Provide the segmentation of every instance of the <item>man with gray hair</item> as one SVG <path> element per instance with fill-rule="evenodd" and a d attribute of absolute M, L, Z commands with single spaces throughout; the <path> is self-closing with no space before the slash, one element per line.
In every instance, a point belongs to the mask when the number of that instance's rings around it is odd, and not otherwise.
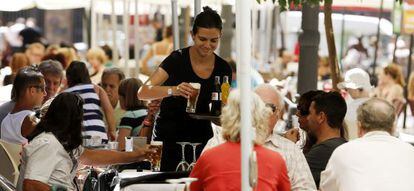
<path fill-rule="evenodd" d="M 274 87 L 268 84 L 260 84 L 255 88 L 255 92 L 267 106 L 271 108 L 273 112 L 269 118 L 268 125 L 270 134 L 263 146 L 277 152 L 282 155 L 282 156 L 286 162 L 287 169 L 292 191 L 316 191 L 316 187 L 308 164 L 301 150 L 292 142 L 274 132 L 278 127 L 284 124 L 282 117 L 284 112 L 284 103 L 283 98 L 279 91 Z M 210 139 L 204 149 L 204 151 L 220 144 L 224 142 L 220 131 L 220 127 L 216 127 L 215 133 L 214 137 Z"/>
<path fill-rule="evenodd" d="M 364 190 L 387 191 L 391 190 L 406 191 L 410 191 L 414 190 L 414 181 L 411 180 L 414 175 L 414 147 L 390 135 L 392 134 L 395 117 L 394 107 L 386 101 L 378 98 L 371 98 L 360 106 L 357 111 L 358 129 L 359 138 L 339 146 L 333 153 L 325 170 L 321 174 L 321 184 L 320 189 L 324 191 L 349 190 Z"/>

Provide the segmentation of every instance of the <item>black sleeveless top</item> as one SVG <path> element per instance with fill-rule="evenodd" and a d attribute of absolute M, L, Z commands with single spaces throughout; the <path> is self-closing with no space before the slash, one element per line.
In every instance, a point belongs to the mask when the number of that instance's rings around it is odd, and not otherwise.
<path fill-rule="evenodd" d="M 155 134 L 156 140 L 171 142 L 181 141 L 198 142 L 207 142 L 213 135 L 211 127 L 211 122 L 206 120 L 199 120 L 191 118 L 185 110 L 187 101 L 186 98 L 179 96 L 171 96 L 163 99 L 161 103 L 160 113 L 156 121 L 155 130 Z M 162 85 L 165 86 L 176 86 L 183 82 L 197 82 L 201 84 L 200 94 L 198 100 L 196 113 L 209 113 L 209 105 L 214 84 L 214 77 L 217 76 L 222 80 L 225 75 L 229 76 L 229 80 L 231 83 L 232 72 L 228 63 L 223 59 L 216 55 L 215 56 L 215 63 L 213 71 L 209 78 L 207 79 L 200 78 L 193 70 L 191 64 L 189 53 L 189 47 L 172 52 L 159 66 L 168 73 L 169 77 Z"/>

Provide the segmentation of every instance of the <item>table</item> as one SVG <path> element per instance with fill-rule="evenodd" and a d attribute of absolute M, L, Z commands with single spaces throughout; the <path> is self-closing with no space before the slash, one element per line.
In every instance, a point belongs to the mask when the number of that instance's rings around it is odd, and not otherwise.
<path fill-rule="evenodd" d="M 176 185 L 166 183 L 164 184 L 136 184 L 125 187 L 121 189 L 119 184 L 115 187 L 114 191 L 137 191 L 135 190 L 144 191 L 184 191 L 185 186 L 184 184 L 180 184 Z M 119 173 L 119 175 L 120 179 L 125 178 L 137 177 L 147 175 L 160 173 L 158 172 L 138 172 L 135 170 L 125 170 Z"/>

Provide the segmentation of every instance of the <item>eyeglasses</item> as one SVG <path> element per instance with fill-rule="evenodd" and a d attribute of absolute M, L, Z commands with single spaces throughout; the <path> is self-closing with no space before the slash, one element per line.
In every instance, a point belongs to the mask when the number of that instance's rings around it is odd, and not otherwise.
<path fill-rule="evenodd" d="M 275 105 L 271 103 L 267 103 L 265 104 L 267 108 L 268 107 L 271 108 L 273 113 L 277 111 L 278 109 L 279 108 Z"/>

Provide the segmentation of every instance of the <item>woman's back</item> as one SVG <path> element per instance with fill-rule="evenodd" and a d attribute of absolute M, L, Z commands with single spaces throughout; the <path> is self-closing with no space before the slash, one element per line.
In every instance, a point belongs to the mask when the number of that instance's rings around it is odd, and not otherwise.
<path fill-rule="evenodd" d="M 195 167 L 191 173 L 191 176 L 199 179 L 191 185 L 191 190 L 197 191 L 200 190 L 210 191 L 231 190 L 241 190 L 241 159 L 240 161 L 241 156 L 240 143 L 227 142 L 208 150 L 203 154 L 197 162 Z M 260 146 L 255 146 L 255 150 L 257 154 L 258 174 L 258 183 L 255 190 L 265 191 L 270 190 L 286 191 L 290 190 L 290 184 L 285 163 L 282 157 L 277 153 Z"/>
<path fill-rule="evenodd" d="M 83 110 L 84 114 L 83 121 L 84 128 L 82 134 L 84 135 L 99 136 L 101 139 L 108 140 L 107 133 L 106 135 L 105 125 L 103 121 L 103 114 L 101 110 L 101 102 L 97 93 L 95 92 L 93 84 L 79 84 L 65 90 L 64 92 L 72 92 L 77 93 L 81 96 L 84 101 Z"/>

